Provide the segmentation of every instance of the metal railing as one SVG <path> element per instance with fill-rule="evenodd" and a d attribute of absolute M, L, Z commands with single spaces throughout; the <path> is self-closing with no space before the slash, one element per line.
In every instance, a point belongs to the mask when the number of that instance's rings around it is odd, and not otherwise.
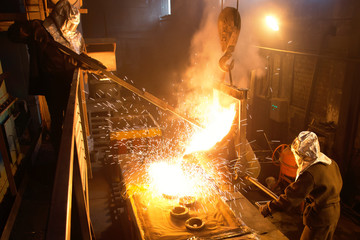
<path fill-rule="evenodd" d="M 55 176 L 47 230 L 46 235 L 46 239 L 50 240 L 85 239 L 94 239 L 90 218 L 89 205 L 88 182 L 88 178 L 91 174 L 90 161 L 87 140 L 88 131 L 86 109 L 83 87 L 83 81 L 86 73 L 79 69 L 77 69 L 74 74 L 68 103 L 63 125 L 63 129 Z"/>

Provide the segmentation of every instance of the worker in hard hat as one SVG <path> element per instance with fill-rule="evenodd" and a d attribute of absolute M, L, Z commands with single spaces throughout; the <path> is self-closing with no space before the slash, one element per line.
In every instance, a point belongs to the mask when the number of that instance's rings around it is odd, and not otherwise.
<path fill-rule="evenodd" d="M 302 131 L 292 143 L 291 148 L 294 155 L 298 167 L 295 182 L 291 183 L 280 196 L 277 200 L 273 200 L 260 207 L 261 214 L 266 217 L 277 211 L 285 211 L 298 206 L 304 201 L 306 205 L 303 215 L 303 222 L 305 226 L 300 239 L 332 239 L 334 234 L 335 229 L 340 216 L 340 193 L 342 186 L 342 179 L 339 168 L 336 162 L 332 160 L 320 151 L 320 145 L 316 134 L 309 131 Z"/>
<path fill-rule="evenodd" d="M 76 29 L 80 21 L 80 14 L 77 8 L 70 4 L 68 0 L 59 0 L 50 15 L 44 21 L 36 20 L 16 22 L 8 28 L 8 33 L 9 39 L 17 43 L 23 43 L 27 44 L 30 58 L 30 72 L 28 93 L 31 95 L 45 95 L 51 118 L 51 122 L 50 137 L 56 151 L 60 150 L 59 149 L 62 130 L 62 125 L 69 95 L 74 72 L 77 67 L 83 66 L 72 57 L 60 50 L 56 44 L 60 44 L 70 49 L 79 54 L 86 48 L 81 33 Z"/>

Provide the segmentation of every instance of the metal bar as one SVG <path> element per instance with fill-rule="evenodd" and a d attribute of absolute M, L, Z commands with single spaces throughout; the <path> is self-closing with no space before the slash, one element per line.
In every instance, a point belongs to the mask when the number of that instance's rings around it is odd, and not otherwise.
<path fill-rule="evenodd" d="M 232 76 L 231 71 L 230 69 L 229 72 L 229 77 L 230 85 L 233 86 Z"/>
<path fill-rule="evenodd" d="M 164 110 L 172 113 L 183 119 L 194 126 L 201 128 L 201 125 L 197 122 L 195 120 L 191 119 L 176 111 L 175 108 L 170 105 L 166 102 L 145 91 L 140 90 L 122 79 L 118 77 L 111 72 L 106 70 L 106 67 L 100 62 L 94 59 L 83 53 L 79 55 L 75 52 L 59 43 L 54 41 L 52 44 L 59 48 L 63 52 L 73 57 L 78 61 L 86 65 L 90 68 L 98 71 L 103 75 L 127 89 L 136 94 L 140 97 L 148 101 Z"/>
<path fill-rule="evenodd" d="M 247 99 L 247 95 L 248 89 L 239 89 L 233 86 L 229 85 L 223 83 L 218 81 L 214 81 L 214 88 L 227 94 L 239 100 L 243 100 Z"/>
<path fill-rule="evenodd" d="M 121 79 L 115 75 L 110 72 L 103 70 L 102 73 L 113 81 L 124 87 L 134 93 L 146 100 L 166 111 L 168 111 L 183 119 L 194 126 L 202 128 L 201 127 L 201 125 L 197 122 L 195 120 L 191 119 L 176 111 L 174 107 L 171 106 L 166 102 L 162 100 L 147 92 L 138 89 L 132 85 Z"/>
<path fill-rule="evenodd" d="M 245 177 L 246 181 L 247 180 L 254 184 L 256 186 L 267 194 L 275 200 L 277 200 L 279 197 L 269 189 L 263 185 L 259 182 L 258 181 L 258 180 L 247 175 Z"/>

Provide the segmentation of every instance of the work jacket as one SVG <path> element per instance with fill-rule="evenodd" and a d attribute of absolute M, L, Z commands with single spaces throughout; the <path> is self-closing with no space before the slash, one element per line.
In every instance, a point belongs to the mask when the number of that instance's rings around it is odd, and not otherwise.
<path fill-rule="evenodd" d="M 337 163 L 333 160 L 329 166 L 320 162 L 311 166 L 300 175 L 297 180 L 289 185 L 284 192 L 277 200 L 274 200 L 269 203 L 270 212 L 283 211 L 299 206 L 305 199 L 307 204 L 303 216 L 303 223 L 310 227 L 319 227 L 336 224 L 340 216 L 340 193 L 342 186 L 342 178 Z"/>
<path fill-rule="evenodd" d="M 22 42 L 27 44 L 30 57 L 29 95 L 50 95 L 59 92 L 64 92 L 66 96 L 69 90 L 75 68 L 81 65 L 72 57 L 63 52 L 53 43 L 54 41 L 53 37 L 49 34 L 43 25 L 43 21 L 39 20 L 31 20 L 33 21 L 19 22 L 14 23 L 19 25 L 20 31 L 28 32 L 30 36 L 23 36 L 19 34 L 17 37 L 18 41 Z"/>

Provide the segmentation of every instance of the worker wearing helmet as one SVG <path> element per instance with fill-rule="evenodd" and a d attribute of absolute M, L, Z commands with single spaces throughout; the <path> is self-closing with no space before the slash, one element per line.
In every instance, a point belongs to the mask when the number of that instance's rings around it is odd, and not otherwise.
<path fill-rule="evenodd" d="M 302 131 L 292 143 L 291 148 L 294 155 L 298 167 L 295 182 L 291 183 L 280 196 L 277 200 L 273 200 L 260 207 L 261 214 L 266 217 L 277 211 L 285 211 L 293 207 L 299 206 L 305 199 L 306 205 L 303 215 L 303 223 L 305 226 L 300 239 L 332 239 L 340 214 L 340 193 L 342 186 L 342 178 L 337 163 L 329 158 L 324 154 L 320 150 L 318 139 L 315 133 L 308 131 Z"/>
<path fill-rule="evenodd" d="M 43 21 L 39 20 L 35 20 L 20 22 L 16 22 L 8 28 L 8 33 L 9 39 L 14 42 L 27 44 L 30 58 L 29 64 L 30 68 L 28 93 L 32 95 L 44 95 L 47 102 L 51 118 L 51 122 L 50 137 L 57 153 L 59 150 L 60 142 L 62 131 L 62 126 L 74 72 L 77 67 L 82 67 L 82 64 L 78 62 L 72 57 L 60 50 L 56 44 L 62 45 L 72 50 L 78 54 L 84 51 L 85 47 L 84 41 L 81 34 L 77 29 L 80 19 L 80 14 L 77 8 L 70 4 L 69 0 L 59 0 L 50 15 Z"/>

